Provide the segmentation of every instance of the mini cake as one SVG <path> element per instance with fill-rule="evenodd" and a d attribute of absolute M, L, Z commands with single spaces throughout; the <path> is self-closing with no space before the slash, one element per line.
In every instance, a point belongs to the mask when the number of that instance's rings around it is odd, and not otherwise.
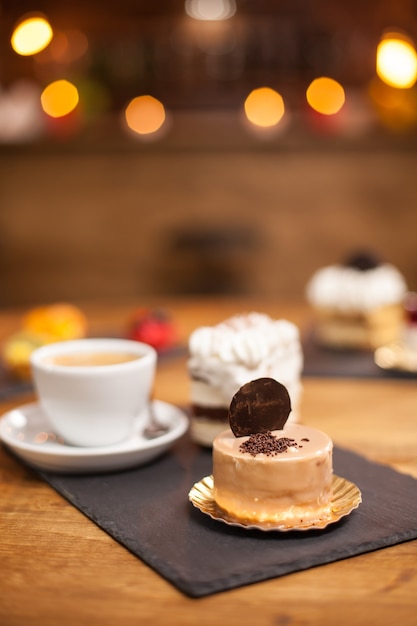
<path fill-rule="evenodd" d="M 192 412 L 191 421 L 191 434 L 195 442 L 210 447 L 216 434 L 228 427 L 228 411 L 232 397 L 243 384 L 257 377 L 270 377 L 281 380 L 288 390 L 291 398 L 293 409 L 291 421 L 297 421 L 301 391 L 301 375 L 303 364 L 303 357 L 298 328 L 292 323 L 286 320 L 274 320 L 265 314 L 254 312 L 244 315 L 236 315 L 215 326 L 198 328 L 190 335 L 188 368 L 190 379 L 190 395 Z"/>
<path fill-rule="evenodd" d="M 274 379 L 262 378 L 247 383 L 235 394 L 230 405 L 229 418 L 230 428 L 217 435 L 213 442 L 213 496 L 217 505 L 237 520 L 248 522 L 276 523 L 285 522 L 295 525 L 326 519 L 330 513 L 333 477 L 332 456 L 333 445 L 331 439 L 323 432 L 303 425 L 286 423 L 291 409 L 291 401 L 286 387 Z"/>
<path fill-rule="evenodd" d="M 178 343 L 178 330 L 174 321 L 168 311 L 160 309 L 142 308 L 138 308 L 131 313 L 127 325 L 127 338 L 148 344 L 155 348 L 158 352 L 163 352 L 172 348 Z"/>
<path fill-rule="evenodd" d="M 313 310 L 315 319 L 315 332 L 318 343 L 329 347 L 361 349 L 374 349 L 399 338 L 403 319 L 403 300 L 407 289 L 405 280 L 399 271 L 390 263 L 382 263 L 369 254 L 357 254 L 348 259 L 344 264 L 328 266 L 317 271 L 308 282 L 306 289 L 307 299 Z"/>
<path fill-rule="evenodd" d="M 405 298 L 404 307 L 404 315 L 402 336 L 405 346 L 412 350 L 417 352 L 417 292 L 408 292 Z"/>

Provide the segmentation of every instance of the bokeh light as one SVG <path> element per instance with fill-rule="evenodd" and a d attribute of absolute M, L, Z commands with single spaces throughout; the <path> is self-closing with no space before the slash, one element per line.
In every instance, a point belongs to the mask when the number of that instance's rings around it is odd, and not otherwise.
<path fill-rule="evenodd" d="M 44 118 L 40 102 L 40 87 L 34 82 L 23 79 L 14 82 L 8 89 L 0 91 L 0 143 L 17 143 L 34 140 L 41 136 L 44 129 Z"/>
<path fill-rule="evenodd" d="M 284 101 L 281 95 L 276 91 L 268 87 L 262 87 L 253 90 L 247 97 L 244 103 L 244 109 L 246 117 L 253 124 L 265 128 L 276 126 L 280 121 L 284 115 L 285 111 Z"/>
<path fill-rule="evenodd" d="M 345 103 L 345 93 L 342 85 L 332 78 L 326 77 L 319 77 L 312 81 L 306 91 L 306 96 L 308 104 L 317 112 L 324 115 L 333 115 L 339 112 Z"/>
<path fill-rule="evenodd" d="M 408 89 L 399 89 L 389 85 L 375 77 L 369 86 L 369 96 L 374 108 L 376 114 L 383 126 L 392 131 L 396 132 L 405 133 L 414 128 L 417 128 L 417 91 L 416 87 Z"/>
<path fill-rule="evenodd" d="M 41 95 L 41 101 L 42 107 L 45 113 L 54 118 L 57 118 L 65 116 L 75 109 L 79 101 L 79 96 L 77 88 L 73 84 L 66 80 L 62 79 L 49 84 L 43 91 Z"/>
<path fill-rule="evenodd" d="M 66 31 L 56 33 L 50 47 L 52 58 L 56 61 L 68 63 L 74 62 L 86 54 L 88 47 L 88 40 L 85 34 L 80 30 L 74 29 L 70 29 Z"/>
<path fill-rule="evenodd" d="M 185 5 L 186 14 L 195 19 L 206 21 L 215 21 L 228 19 L 236 13 L 236 5 L 235 0 L 186 0 Z"/>
<path fill-rule="evenodd" d="M 157 132 L 164 124 L 166 117 L 165 109 L 162 103 L 157 99 L 149 95 L 143 95 L 137 97 L 130 101 L 125 110 L 125 117 L 128 127 L 134 132 L 140 135 L 147 135 Z"/>
<path fill-rule="evenodd" d="M 387 35 L 379 44 L 377 48 L 376 63 L 376 70 L 379 78 L 389 85 L 398 88 L 408 88 L 413 86 L 417 79 L 417 56 L 416 51 L 411 42 L 399 37 L 395 35 Z"/>
<path fill-rule="evenodd" d="M 26 19 L 17 25 L 12 34 L 11 43 L 13 50 L 18 54 L 24 56 L 28 56 L 36 54 L 48 46 L 52 39 L 53 35 L 53 31 L 51 26 L 46 18 L 39 16 L 33 16 Z"/>

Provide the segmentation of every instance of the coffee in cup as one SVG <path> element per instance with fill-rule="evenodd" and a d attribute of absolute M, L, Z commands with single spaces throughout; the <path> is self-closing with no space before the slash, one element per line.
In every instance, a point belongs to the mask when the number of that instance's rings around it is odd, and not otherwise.
<path fill-rule="evenodd" d="M 46 363 L 71 367 L 81 367 L 114 365 L 115 364 L 127 362 L 135 360 L 142 357 L 132 353 L 112 352 L 96 351 L 98 352 L 84 352 L 80 352 L 65 354 L 59 354 L 55 356 L 50 356 L 45 358 Z"/>
<path fill-rule="evenodd" d="M 126 339 L 97 339 L 89 338 L 53 343 L 37 348 L 31 355 L 31 366 L 35 388 L 42 408 L 56 433 L 62 436 L 66 443 L 79 446 L 100 446 L 111 445 L 127 439 L 135 429 L 143 429 L 148 418 L 148 410 L 156 368 L 157 354 L 154 348 L 147 344 Z"/>

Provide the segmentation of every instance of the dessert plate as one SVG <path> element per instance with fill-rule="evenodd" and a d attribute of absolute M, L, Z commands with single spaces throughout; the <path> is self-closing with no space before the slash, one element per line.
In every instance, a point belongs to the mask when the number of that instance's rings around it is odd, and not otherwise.
<path fill-rule="evenodd" d="M 329 514 L 317 520 L 307 520 L 299 525 L 288 520 L 280 522 L 257 522 L 241 520 L 236 518 L 219 507 L 213 499 L 213 476 L 208 476 L 195 483 L 189 493 L 189 499 L 195 507 L 212 518 L 230 525 L 248 529 L 256 529 L 264 531 L 291 531 L 298 530 L 302 531 L 316 529 L 324 529 L 330 524 L 338 521 L 358 507 L 362 500 L 361 493 L 355 484 L 343 478 L 333 475 L 333 495 Z"/>
<path fill-rule="evenodd" d="M 377 349 L 374 354 L 374 361 L 381 369 L 390 370 L 398 370 L 410 373 L 417 373 L 417 350 L 414 350 L 402 342 L 398 341 Z"/>
<path fill-rule="evenodd" d="M 62 439 L 52 432 L 50 425 L 39 403 L 30 403 L 7 412 L 0 420 L 0 440 L 18 456 L 31 465 L 39 469 L 67 473 L 79 473 L 115 471 L 143 464 L 162 454 L 177 440 L 184 434 L 188 426 L 188 418 L 184 412 L 175 406 L 155 399 L 152 403 L 152 410 L 157 420 L 170 428 L 162 435 L 153 439 L 146 439 L 140 432 L 136 432 L 127 440 L 110 446 L 90 447 L 79 447 L 66 444 Z"/>

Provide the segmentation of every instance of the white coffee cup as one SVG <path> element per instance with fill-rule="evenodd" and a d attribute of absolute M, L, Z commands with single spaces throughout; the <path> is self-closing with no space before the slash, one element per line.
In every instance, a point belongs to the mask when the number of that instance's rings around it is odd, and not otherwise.
<path fill-rule="evenodd" d="M 78 446 L 102 446 L 114 444 L 125 440 L 137 429 L 143 428 L 146 422 L 157 362 L 157 354 L 154 348 L 144 343 L 122 339 L 87 338 L 49 344 L 34 350 L 31 356 L 31 366 L 34 383 L 40 404 L 56 433 L 64 438 L 66 443 Z"/>

